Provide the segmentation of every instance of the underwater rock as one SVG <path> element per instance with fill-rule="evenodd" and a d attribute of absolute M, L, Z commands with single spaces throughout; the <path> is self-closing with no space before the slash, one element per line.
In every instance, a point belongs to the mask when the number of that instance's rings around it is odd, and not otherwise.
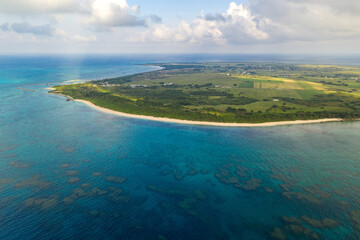
<path fill-rule="evenodd" d="M 252 178 L 250 180 L 246 181 L 246 184 L 244 188 L 246 190 L 254 190 L 258 188 L 258 186 L 259 188 L 262 181 L 260 179 Z"/>
<path fill-rule="evenodd" d="M 194 198 L 187 198 L 182 201 L 178 203 L 178 205 L 182 210 L 190 215 L 195 216 L 199 215 L 192 209 L 196 203 L 198 201 Z"/>
<path fill-rule="evenodd" d="M 69 176 L 73 176 L 78 175 L 79 172 L 75 170 L 68 170 L 70 171 L 66 171 L 66 175 Z"/>
<path fill-rule="evenodd" d="M 339 222 L 333 219 L 326 218 L 322 220 L 322 225 L 323 223 L 324 228 L 337 228 L 340 224 Z"/>
<path fill-rule="evenodd" d="M 122 195 L 123 191 L 122 189 L 114 187 L 110 187 L 107 189 L 111 192 L 108 195 L 111 201 L 114 202 L 128 202 L 130 201 L 130 197 Z"/>
<path fill-rule="evenodd" d="M 305 239 L 311 239 L 316 240 L 320 239 L 319 235 L 310 229 L 307 228 L 300 225 L 296 225 L 292 224 L 293 225 L 285 226 L 284 228 L 287 232 L 291 232 L 293 234 L 297 236 L 303 236 L 307 238 Z"/>
<path fill-rule="evenodd" d="M 92 189 L 89 194 L 90 197 L 95 196 L 99 196 L 103 195 L 107 193 L 108 192 L 97 187 L 96 187 L 92 188 Z"/>
<path fill-rule="evenodd" d="M 179 207 L 185 210 L 188 210 L 192 208 L 197 201 L 195 198 L 187 198 L 183 200 L 184 201 L 179 202 Z"/>
<path fill-rule="evenodd" d="M 110 187 L 107 189 L 111 192 L 108 195 L 108 196 L 112 202 L 126 202 L 130 200 L 131 199 L 122 195 L 123 190 L 119 188 L 114 187 Z"/>
<path fill-rule="evenodd" d="M 335 220 L 327 218 L 325 218 L 322 220 L 313 219 L 306 216 L 302 216 L 303 221 L 308 225 L 315 228 L 336 228 L 339 226 L 339 222 Z"/>
<path fill-rule="evenodd" d="M 315 196 L 320 199 L 320 198 L 323 199 L 329 198 L 331 195 L 330 193 L 325 191 L 321 189 L 321 186 L 317 185 L 312 185 L 314 186 L 306 187 L 302 187 L 302 189 L 310 195 Z"/>
<path fill-rule="evenodd" d="M 113 213 L 113 215 L 112 213 L 110 217 L 116 219 L 123 217 L 123 214 L 119 213 Z"/>
<path fill-rule="evenodd" d="M 197 175 L 199 171 L 195 169 L 191 169 L 185 174 L 191 176 Z"/>
<path fill-rule="evenodd" d="M 216 173 L 215 176 L 220 182 L 220 179 L 224 178 L 223 177 L 220 173 Z"/>
<path fill-rule="evenodd" d="M 129 157 L 128 156 L 128 154 L 126 153 L 122 153 L 122 154 L 117 157 L 120 159 Z"/>
<path fill-rule="evenodd" d="M 230 164 L 224 165 L 223 168 L 225 169 L 229 169 L 235 166 L 235 164 L 231 163 Z"/>
<path fill-rule="evenodd" d="M 11 146 L 1 146 L 0 151 L 1 152 L 5 152 L 13 150 L 19 147 L 15 145 Z"/>
<path fill-rule="evenodd" d="M 93 176 L 101 176 L 103 174 L 100 172 L 95 172 L 94 171 Z"/>
<path fill-rule="evenodd" d="M 221 175 L 225 177 L 229 176 L 230 175 L 230 171 L 226 169 L 222 168 L 217 169 L 219 170 Z"/>
<path fill-rule="evenodd" d="M 52 208 L 56 206 L 58 202 L 58 197 L 55 195 L 54 195 L 47 198 L 30 198 L 26 200 L 25 201 L 24 203 L 26 207 L 34 207 L 38 206 L 39 207 L 43 210 L 46 210 Z"/>
<path fill-rule="evenodd" d="M 81 185 L 81 187 L 86 189 L 91 187 L 91 184 L 89 183 L 85 183 Z"/>
<path fill-rule="evenodd" d="M 202 171 L 201 169 L 201 174 L 205 175 L 208 174 L 208 171 L 204 169 Z"/>
<path fill-rule="evenodd" d="M 0 185 L 5 185 L 13 183 L 15 181 L 12 179 L 4 178 L 0 178 Z"/>
<path fill-rule="evenodd" d="M 75 178 L 69 178 L 67 182 L 70 184 L 78 183 L 81 179 L 77 177 L 73 177 Z"/>
<path fill-rule="evenodd" d="M 296 182 L 287 175 L 283 174 L 279 173 L 281 174 L 276 174 L 270 175 L 270 178 L 274 179 L 287 184 L 294 185 L 295 183 Z"/>
<path fill-rule="evenodd" d="M 160 188 L 156 186 L 151 185 L 147 185 L 146 188 L 151 191 L 161 193 L 163 190 Z"/>
<path fill-rule="evenodd" d="M 184 196 L 188 195 L 188 192 L 182 190 L 176 189 L 169 189 L 171 190 L 167 190 L 166 193 L 167 194 L 173 195 Z"/>
<path fill-rule="evenodd" d="M 67 198 L 63 199 L 63 203 L 67 205 L 73 204 L 75 200 L 74 199 L 70 197 L 65 197 Z"/>
<path fill-rule="evenodd" d="M 281 229 L 282 228 L 276 227 L 270 234 L 272 240 L 286 240 L 287 238 L 285 234 Z"/>
<path fill-rule="evenodd" d="M 168 211 L 166 212 L 171 212 L 173 211 L 175 207 L 173 203 L 174 202 L 166 201 L 162 201 L 159 203 L 159 207 L 162 209 Z"/>
<path fill-rule="evenodd" d="M 199 173 L 199 170 L 196 169 L 194 164 L 193 163 L 189 163 L 185 165 L 189 168 L 189 169 L 186 174 L 186 175 L 193 176 Z"/>
<path fill-rule="evenodd" d="M 116 183 L 120 184 L 125 182 L 127 179 L 124 177 L 112 176 L 108 176 L 110 177 L 106 177 L 105 180 Z"/>
<path fill-rule="evenodd" d="M 178 181 L 183 180 L 184 176 L 180 170 L 177 170 L 173 175 L 176 180 Z"/>
<path fill-rule="evenodd" d="M 262 181 L 259 179 L 252 178 L 252 179 L 246 181 L 245 184 L 246 185 L 243 185 L 239 183 L 234 184 L 235 189 L 236 188 L 240 188 L 246 190 L 256 190 L 259 186 L 260 188 L 260 185 Z"/>
<path fill-rule="evenodd" d="M 133 197 L 131 200 L 131 203 L 136 206 L 138 206 L 144 204 L 149 198 L 149 196 L 135 196 L 137 197 Z M 129 199 L 130 201 L 130 196 Z"/>
<path fill-rule="evenodd" d="M 248 168 L 245 167 L 240 165 L 236 165 L 236 171 L 237 169 L 236 174 L 239 175 L 241 177 L 247 177 L 249 172 Z"/>
<path fill-rule="evenodd" d="M 351 206 L 350 203 L 347 202 L 343 200 L 341 200 L 340 202 L 339 200 L 339 204 L 344 208 L 347 208 Z"/>
<path fill-rule="evenodd" d="M 309 202 L 313 204 L 319 205 L 322 204 L 322 201 L 319 199 L 311 195 L 306 193 L 292 192 L 283 192 L 282 195 L 288 199 L 290 200 L 294 197 L 299 200 L 303 200 Z"/>
<path fill-rule="evenodd" d="M 246 172 L 241 171 L 237 170 L 239 171 L 235 171 L 237 172 L 235 173 L 241 177 L 246 177 L 248 176 L 244 173 Z"/>
<path fill-rule="evenodd" d="M 205 200 L 206 198 L 206 197 L 205 193 L 201 190 L 195 190 L 194 193 L 195 198 L 199 200 Z"/>
<path fill-rule="evenodd" d="M 290 224 L 301 225 L 301 221 L 300 219 L 295 217 L 291 217 L 283 216 L 282 219 L 283 222 L 287 224 Z"/>
<path fill-rule="evenodd" d="M 14 185 L 15 188 L 34 187 L 41 189 L 49 188 L 48 187 L 52 184 L 49 182 L 41 181 L 40 179 L 40 175 L 37 174 L 32 177 L 32 178 L 24 180 L 19 182 Z"/>
<path fill-rule="evenodd" d="M 161 171 L 161 175 L 163 176 L 167 176 L 173 174 L 173 170 L 169 169 L 165 169 Z"/>
<path fill-rule="evenodd" d="M 57 205 L 58 201 L 57 199 L 47 199 L 46 201 L 42 203 L 41 208 L 42 209 L 49 209 L 55 207 Z"/>
<path fill-rule="evenodd" d="M 167 240 L 167 239 L 164 235 L 160 234 L 157 236 L 157 240 Z"/>
<path fill-rule="evenodd" d="M 87 198 L 104 195 L 105 194 L 108 192 L 106 191 L 96 187 L 95 187 L 88 191 L 87 191 L 82 188 L 80 188 L 74 189 L 71 195 L 63 200 L 64 203 L 67 204 L 71 204 L 76 200 L 80 198 Z"/>
<path fill-rule="evenodd" d="M 115 197 L 111 197 L 110 199 L 112 202 L 119 203 L 125 203 L 130 201 L 130 197 L 128 196 L 113 196 Z"/>
<path fill-rule="evenodd" d="M 102 211 L 96 210 L 91 210 L 87 213 L 92 217 L 102 217 L 106 215 L 106 213 Z"/>
<path fill-rule="evenodd" d="M 60 150 L 61 149 L 66 153 L 71 153 L 75 151 L 76 149 L 70 147 L 60 146 Z"/>
<path fill-rule="evenodd" d="M 144 226 L 142 225 L 135 224 L 137 225 L 132 225 L 128 227 L 130 228 L 127 228 L 133 232 L 135 232 L 139 233 L 144 231 Z"/>
<path fill-rule="evenodd" d="M 195 164 L 193 163 L 187 163 L 186 166 L 187 167 L 191 169 L 194 169 L 195 168 Z"/>
<path fill-rule="evenodd" d="M 220 182 L 227 184 L 239 184 L 239 179 L 236 177 L 232 177 L 228 178 L 222 178 L 221 177 Z"/>
<path fill-rule="evenodd" d="M 15 168 L 20 169 L 25 169 L 31 167 L 31 165 L 29 164 L 21 163 L 17 161 L 11 161 L 13 162 L 9 162 L 9 165 Z"/>
<path fill-rule="evenodd" d="M 73 190 L 73 194 L 70 196 L 74 199 L 81 198 L 88 196 L 87 195 L 85 190 L 81 188 L 78 188 Z"/>
<path fill-rule="evenodd" d="M 70 166 L 70 164 L 69 163 L 65 163 L 61 165 L 61 168 L 69 168 Z"/>
<path fill-rule="evenodd" d="M 288 184 L 281 184 L 279 185 L 282 189 L 283 190 L 287 192 L 291 192 L 292 190 L 291 189 L 292 187 Z"/>
<path fill-rule="evenodd" d="M 356 228 L 359 230 L 360 230 L 360 210 L 354 210 L 356 211 L 351 211 L 349 214 L 351 220 L 355 227 Z"/>
<path fill-rule="evenodd" d="M 303 227 L 300 225 L 291 225 L 284 227 L 289 231 L 290 231 L 295 235 L 302 235 L 304 231 Z"/>
<path fill-rule="evenodd" d="M 268 193 L 273 193 L 273 190 L 271 188 L 267 187 L 265 187 L 264 190 Z"/>

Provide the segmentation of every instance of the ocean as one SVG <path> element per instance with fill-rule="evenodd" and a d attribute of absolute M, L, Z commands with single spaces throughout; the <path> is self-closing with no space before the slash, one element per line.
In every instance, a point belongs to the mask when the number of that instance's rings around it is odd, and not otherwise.
<path fill-rule="evenodd" d="M 29 239 L 159 239 L 247 239 L 251 240 L 272 239 L 327 239 L 332 240 L 360 238 L 360 122 L 344 122 L 259 128 L 242 128 L 194 126 L 156 122 L 138 119 L 125 118 L 101 112 L 79 102 L 68 102 L 64 97 L 48 94 L 48 83 L 59 83 L 75 79 L 87 80 L 126 75 L 153 70 L 157 67 L 141 64 L 148 63 L 183 61 L 246 61 L 249 56 L 137 56 L 0 56 L 0 239 L 10 240 Z M 251 61 L 265 61 L 294 62 L 284 58 L 253 56 Z"/>

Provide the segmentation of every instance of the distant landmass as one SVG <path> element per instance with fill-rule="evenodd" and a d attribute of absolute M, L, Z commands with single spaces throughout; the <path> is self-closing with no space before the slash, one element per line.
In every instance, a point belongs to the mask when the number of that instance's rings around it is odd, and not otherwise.
<path fill-rule="evenodd" d="M 224 123 L 260 123 L 284 121 L 332 119 L 360 119 L 360 66 L 314 65 L 303 65 L 272 63 L 172 63 L 170 64 L 157 64 L 161 70 L 127 76 L 67 85 L 56 86 L 52 93 L 65 95 L 74 99 L 78 99 L 90 102 L 97 106 L 116 111 L 129 114 L 190 121 Z"/>

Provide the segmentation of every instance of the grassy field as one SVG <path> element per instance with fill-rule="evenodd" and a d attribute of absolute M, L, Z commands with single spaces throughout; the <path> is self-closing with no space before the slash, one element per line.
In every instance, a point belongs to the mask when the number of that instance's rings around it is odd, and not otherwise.
<path fill-rule="evenodd" d="M 191 120 L 225 122 L 263 122 L 287 120 L 331 118 L 336 117 L 351 119 L 360 117 L 360 66 L 304 65 L 281 64 L 265 63 L 212 63 L 192 64 L 161 64 L 163 70 L 129 76 L 77 84 L 57 86 L 55 91 L 78 99 L 88 100 L 99 106 L 127 113 Z"/>

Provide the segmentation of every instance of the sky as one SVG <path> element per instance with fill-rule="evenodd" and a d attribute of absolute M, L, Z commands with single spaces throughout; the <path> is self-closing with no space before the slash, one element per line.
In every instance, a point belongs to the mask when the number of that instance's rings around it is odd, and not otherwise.
<path fill-rule="evenodd" d="M 238 1 L 216 0 L 151 0 L 10 0 L 0 0 L 0 54 L 23 53 L 102 53 L 109 54 L 134 53 L 138 54 L 145 53 L 200 53 L 289 54 L 360 54 L 360 0 L 242 0 Z"/>

